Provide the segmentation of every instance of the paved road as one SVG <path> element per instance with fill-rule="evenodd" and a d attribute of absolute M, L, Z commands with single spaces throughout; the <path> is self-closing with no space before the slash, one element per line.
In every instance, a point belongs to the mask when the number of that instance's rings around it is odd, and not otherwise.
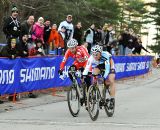
<path fill-rule="evenodd" d="M 117 87 L 116 106 L 115 115 L 110 118 L 107 117 L 104 111 L 100 111 L 100 114 L 98 120 L 94 122 L 90 120 L 88 113 L 83 107 L 80 112 L 79 117 L 73 118 L 68 111 L 67 102 L 62 100 L 59 102 L 51 102 L 32 107 L 23 108 L 19 108 L 14 110 L 2 112 L 0 114 L 0 124 L 1 130 L 60 130 L 90 130 L 147 130 L 159 130 L 160 128 L 160 78 L 159 80 L 160 74 L 160 70 L 154 70 L 152 75 L 146 76 L 148 77 L 142 78 L 142 77 L 123 82 L 119 81 L 117 83 Z M 29 102 L 36 102 L 36 99 Z"/>

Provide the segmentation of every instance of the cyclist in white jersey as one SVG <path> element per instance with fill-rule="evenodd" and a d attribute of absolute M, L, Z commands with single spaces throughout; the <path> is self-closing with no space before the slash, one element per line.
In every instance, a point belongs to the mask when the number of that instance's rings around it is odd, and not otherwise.
<path fill-rule="evenodd" d="M 105 87 L 106 86 L 110 85 L 110 101 L 111 101 L 110 105 L 110 109 L 113 109 L 115 102 L 115 77 L 114 60 L 113 62 L 112 57 L 110 53 L 106 51 L 102 51 L 102 47 L 98 45 L 96 45 L 92 47 L 91 52 L 92 53 L 90 57 L 87 62 L 87 64 L 84 71 L 83 70 L 83 75 L 88 75 L 88 73 L 91 69 L 92 71 L 92 73 L 96 75 L 101 74 L 103 75 Z"/>

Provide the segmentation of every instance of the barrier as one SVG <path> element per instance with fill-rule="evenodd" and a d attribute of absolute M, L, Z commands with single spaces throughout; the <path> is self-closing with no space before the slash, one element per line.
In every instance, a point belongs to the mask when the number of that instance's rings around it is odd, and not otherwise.
<path fill-rule="evenodd" d="M 58 73 L 59 67 L 63 57 L 61 56 L 56 56 L 54 57 L 45 57 L 23 58 L 17 58 L 13 60 L 6 58 L 0 58 L 0 95 L 11 94 L 27 92 L 45 89 L 59 87 L 63 86 L 64 87 L 71 85 L 71 81 L 68 77 L 68 70 L 69 66 L 73 63 L 73 59 L 70 58 L 67 62 L 62 76 L 59 76 Z M 115 63 L 116 75 L 116 79 L 118 79 L 135 76 L 142 75 L 149 72 L 151 69 L 152 57 L 150 56 L 114 56 L 113 58 Z M 53 95 L 55 95 L 54 90 L 56 89 L 53 89 Z"/>

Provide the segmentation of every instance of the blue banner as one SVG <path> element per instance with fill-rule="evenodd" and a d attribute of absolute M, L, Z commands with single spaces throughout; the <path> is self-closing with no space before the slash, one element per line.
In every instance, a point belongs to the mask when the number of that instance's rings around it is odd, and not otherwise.
<path fill-rule="evenodd" d="M 126 78 L 128 77 L 141 75 L 147 73 L 151 69 L 152 59 L 154 57 L 150 56 L 114 56 L 113 59 L 115 63 L 116 77 L 116 79 Z"/>
<path fill-rule="evenodd" d="M 0 58 L 0 93 L 1 95 L 6 94 L 11 94 L 16 93 L 27 92 L 35 90 L 39 90 L 48 88 L 57 87 L 63 86 L 63 87 L 71 85 L 71 81 L 68 77 L 68 70 L 69 66 L 73 63 L 73 59 L 69 59 L 67 62 L 62 76 L 59 76 L 58 73 L 59 67 L 63 57 L 62 56 L 59 56 L 55 57 L 47 57 L 25 58 L 17 58 L 13 60 L 6 58 Z M 115 63 L 116 75 L 116 79 L 139 75 L 147 73 L 151 67 L 151 63 L 152 57 L 150 56 L 116 56 L 114 57 L 113 58 Z"/>

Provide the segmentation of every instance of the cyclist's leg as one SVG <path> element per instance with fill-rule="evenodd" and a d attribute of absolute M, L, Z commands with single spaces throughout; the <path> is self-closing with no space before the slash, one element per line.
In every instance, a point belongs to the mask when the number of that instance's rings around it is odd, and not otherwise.
<path fill-rule="evenodd" d="M 110 107 L 109 105 L 110 109 L 113 109 L 114 108 L 115 100 L 115 70 L 113 69 L 111 69 L 108 76 L 108 80 L 107 77 L 104 77 L 105 81 L 105 85 L 109 85 L 110 87 Z M 105 73 L 104 75 L 106 75 Z M 108 100 L 107 98 L 106 100 Z"/>
<path fill-rule="evenodd" d="M 105 85 L 110 85 L 110 93 L 111 99 L 113 97 L 114 99 L 115 95 L 115 74 L 114 73 L 110 73 L 108 76 L 108 81 L 106 78 L 105 81 Z"/>

